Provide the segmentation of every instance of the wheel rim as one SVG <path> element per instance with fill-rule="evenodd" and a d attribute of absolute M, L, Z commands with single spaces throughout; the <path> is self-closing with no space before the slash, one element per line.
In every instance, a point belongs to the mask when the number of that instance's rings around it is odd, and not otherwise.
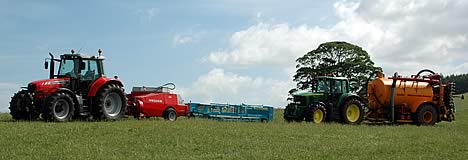
<path fill-rule="evenodd" d="M 324 115 L 322 110 L 319 109 L 314 112 L 314 116 L 313 119 L 314 123 L 321 123 L 323 119 L 323 115 Z"/>
<path fill-rule="evenodd" d="M 169 120 L 171 121 L 175 120 L 176 114 L 173 112 L 169 112 L 168 117 Z"/>
<path fill-rule="evenodd" d="M 116 93 L 110 93 L 105 97 L 104 104 L 104 109 L 106 113 L 110 116 L 116 116 L 119 114 L 122 107 L 121 97 Z"/>
<path fill-rule="evenodd" d="M 432 121 L 432 117 L 433 119 L 432 114 L 432 113 L 428 111 L 423 114 L 423 118 L 424 122 L 429 123 L 433 122 Z"/>
<path fill-rule="evenodd" d="M 359 108 L 356 104 L 352 104 L 347 108 L 346 113 L 347 118 L 350 122 L 354 122 L 358 121 L 358 120 L 360 116 L 360 112 Z"/>
<path fill-rule="evenodd" d="M 68 115 L 70 110 L 70 106 L 68 102 L 65 100 L 61 99 L 57 101 L 53 109 L 53 114 L 59 119 L 65 119 Z"/>

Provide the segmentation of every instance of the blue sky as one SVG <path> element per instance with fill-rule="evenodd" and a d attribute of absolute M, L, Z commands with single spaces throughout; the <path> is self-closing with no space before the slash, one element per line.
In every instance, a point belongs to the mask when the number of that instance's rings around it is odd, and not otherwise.
<path fill-rule="evenodd" d="M 231 103 L 249 103 L 266 104 L 280 107 L 286 103 L 284 99 L 288 89 L 294 86 L 291 80 L 296 58 L 315 48 L 321 43 L 333 40 L 344 40 L 364 47 L 370 54 L 377 65 L 382 66 L 387 73 L 397 71 L 410 74 L 421 68 L 432 68 L 444 73 L 466 73 L 468 66 L 465 58 L 461 58 L 466 48 L 466 18 L 459 19 L 456 28 L 423 19 L 447 12 L 447 16 L 452 17 L 464 13 L 467 5 L 462 1 L 440 1 L 430 2 L 406 0 L 393 2 L 375 1 L 353 1 L 297 0 L 293 1 L 241 0 L 148 1 L 120 1 L 116 0 L 82 1 L 31 1 L 0 0 L 0 75 L 0 111 L 7 111 L 9 97 L 21 87 L 34 80 L 47 78 L 48 72 L 42 68 L 49 51 L 56 55 L 67 53 L 73 48 L 87 54 L 96 54 L 97 49 L 102 48 L 107 59 L 105 63 L 107 76 L 118 75 L 124 81 L 127 90 L 139 85 L 154 86 L 169 82 L 177 83 L 178 91 L 189 101 Z M 404 59 L 394 54 L 404 54 L 411 52 L 414 56 Z M 455 22 L 456 20 L 440 16 L 441 21 Z M 429 28 L 418 28 L 416 24 L 434 25 Z M 445 61 L 440 62 L 439 57 L 452 57 Z M 431 30 L 430 36 L 420 31 Z M 414 18 L 408 22 L 404 17 Z M 421 39 L 421 34 L 427 38 Z"/>

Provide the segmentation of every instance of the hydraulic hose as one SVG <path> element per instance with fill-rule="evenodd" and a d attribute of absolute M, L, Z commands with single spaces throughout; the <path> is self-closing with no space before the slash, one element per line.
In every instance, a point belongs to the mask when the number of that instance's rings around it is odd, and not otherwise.
<path fill-rule="evenodd" d="M 424 69 L 420 71 L 416 74 L 416 78 L 420 76 L 421 73 L 428 72 L 432 74 L 435 74 L 435 72 L 429 69 Z"/>

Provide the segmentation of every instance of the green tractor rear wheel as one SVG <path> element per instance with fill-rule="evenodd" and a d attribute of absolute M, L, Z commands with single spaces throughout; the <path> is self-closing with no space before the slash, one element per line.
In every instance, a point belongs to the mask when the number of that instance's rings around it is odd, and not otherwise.
<path fill-rule="evenodd" d="M 344 103 L 344 104 L 341 108 L 341 118 L 343 123 L 345 124 L 349 124 L 356 125 L 361 123 L 363 119 L 364 115 L 364 106 L 362 102 L 357 99 L 353 99 L 355 98 L 351 99 L 350 99 Z"/>

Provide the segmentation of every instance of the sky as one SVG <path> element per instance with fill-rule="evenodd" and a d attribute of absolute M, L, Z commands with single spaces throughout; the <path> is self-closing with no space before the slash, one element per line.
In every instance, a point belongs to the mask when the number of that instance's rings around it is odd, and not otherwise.
<path fill-rule="evenodd" d="M 66 53 L 73 49 L 83 54 L 96 55 L 99 48 L 104 51 L 106 76 L 118 75 L 124 83 L 127 93 L 135 86 L 157 86 L 173 81 L 178 88 L 173 92 L 181 94 L 186 102 L 263 104 L 283 108 L 287 103 L 287 92 L 296 85 L 292 80 L 297 58 L 316 48 L 322 43 L 332 41 L 345 41 L 363 47 L 369 54 L 376 65 L 382 67 L 387 76 L 397 72 L 404 76 L 414 74 L 421 69 L 428 68 L 445 75 L 468 73 L 467 41 L 468 27 L 468 1 L 460 0 L 313 0 L 293 0 L 289 1 L 275 0 L 208 0 L 174 1 L 85 0 L 81 1 L 23 0 L 0 0 L 0 94 L 0 112 L 8 112 L 10 97 L 22 87 L 35 80 L 47 79 L 49 73 L 42 65 L 50 52 L 57 56 Z"/>

